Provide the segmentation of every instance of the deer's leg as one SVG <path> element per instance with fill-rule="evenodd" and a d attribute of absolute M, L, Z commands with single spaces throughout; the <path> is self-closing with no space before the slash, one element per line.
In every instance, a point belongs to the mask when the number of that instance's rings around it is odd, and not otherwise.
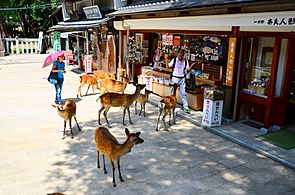
<path fill-rule="evenodd" d="M 107 118 L 107 114 L 110 108 L 111 107 L 106 107 L 104 112 L 104 116 L 106 121 L 109 128 L 111 128 L 111 127 Z"/>
<path fill-rule="evenodd" d="M 62 139 L 66 138 L 65 137 L 66 124 L 66 121 L 64 119 L 64 127 L 63 138 Z"/>
<path fill-rule="evenodd" d="M 135 101 L 135 114 L 137 114 L 137 101 Z"/>
<path fill-rule="evenodd" d="M 146 103 L 144 101 L 143 106 L 144 117 L 146 117 L 145 109 Z"/>
<path fill-rule="evenodd" d="M 94 87 L 95 87 L 93 83 L 92 87 L 93 93 L 94 95 L 95 91 Z"/>
<path fill-rule="evenodd" d="M 88 92 L 91 85 L 88 85 L 88 86 L 86 93 L 86 97 L 88 94 Z"/>
<path fill-rule="evenodd" d="M 80 132 L 81 130 L 81 129 L 77 121 L 76 116 L 74 116 L 75 121 L 78 128 Z"/>
<path fill-rule="evenodd" d="M 139 115 L 141 115 L 142 111 L 142 104 L 144 103 L 140 103 L 140 110 Z"/>
<path fill-rule="evenodd" d="M 169 131 L 165 122 L 165 119 L 169 111 L 165 110 L 164 111 L 164 115 L 162 119 L 162 120 L 164 124 L 164 130 Z"/>
<path fill-rule="evenodd" d="M 110 162 L 112 167 L 113 177 L 113 187 L 116 187 L 115 176 L 115 168 L 113 160 L 110 158 Z"/>
<path fill-rule="evenodd" d="M 100 168 L 99 153 L 99 151 L 97 151 L 97 168 Z"/>
<path fill-rule="evenodd" d="M 122 122 L 123 120 L 123 125 L 127 125 L 125 123 L 125 118 L 126 108 L 124 108 L 123 111 L 123 118 Z"/>
<path fill-rule="evenodd" d="M 69 122 L 70 129 L 71 135 L 72 140 L 74 137 L 72 130 L 72 127 L 71 122 L 72 118 L 71 119 L 70 117 Z"/>
<path fill-rule="evenodd" d="M 119 173 L 119 178 L 121 182 L 125 182 L 124 181 L 121 175 L 120 166 L 120 160 L 119 158 L 117 162 Z"/>
<path fill-rule="evenodd" d="M 105 108 L 102 106 L 98 113 L 98 124 L 101 125 L 100 121 L 100 117 L 101 113 Z"/>
<path fill-rule="evenodd" d="M 171 126 L 172 125 L 171 122 L 171 108 L 169 111 L 169 125 Z"/>
<path fill-rule="evenodd" d="M 105 164 L 105 155 L 101 155 L 103 156 L 103 166 L 104 174 L 107 174 L 107 172 Z"/>
<path fill-rule="evenodd" d="M 127 107 L 128 114 L 129 116 L 129 120 L 130 124 L 133 124 L 131 120 L 130 111 L 129 107 Z"/>
<path fill-rule="evenodd" d="M 160 119 L 161 114 L 162 114 L 163 107 L 164 106 L 160 105 L 158 119 L 157 120 L 156 131 L 158 131 L 158 126 Z"/>
<path fill-rule="evenodd" d="M 175 106 L 172 110 L 173 118 L 173 124 L 176 124 L 175 111 Z"/>
<path fill-rule="evenodd" d="M 82 97 L 81 94 L 81 84 L 78 89 L 77 96 L 78 99 L 79 97 L 79 92 L 81 97 Z"/>

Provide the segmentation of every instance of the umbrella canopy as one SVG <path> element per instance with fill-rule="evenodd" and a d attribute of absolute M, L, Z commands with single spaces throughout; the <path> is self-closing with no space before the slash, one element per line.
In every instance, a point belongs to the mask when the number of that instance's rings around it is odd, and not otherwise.
<path fill-rule="evenodd" d="M 52 64 L 59 56 L 69 53 L 70 51 L 61 50 L 56 52 L 52 54 L 51 54 L 48 56 L 47 57 L 44 62 L 42 68 L 46 67 Z"/>

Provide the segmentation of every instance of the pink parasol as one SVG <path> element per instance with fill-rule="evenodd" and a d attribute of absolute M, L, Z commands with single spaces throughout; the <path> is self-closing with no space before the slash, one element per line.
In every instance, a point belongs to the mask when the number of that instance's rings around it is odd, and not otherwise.
<path fill-rule="evenodd" d="M 46 67 L 50 65 L 60 56 L 71 52 L 69 51 L 61 50 L 56 52 L 52 54 L 51 54 L 48 56 L 47 57 L 44 62 L 42 68 Z"/>

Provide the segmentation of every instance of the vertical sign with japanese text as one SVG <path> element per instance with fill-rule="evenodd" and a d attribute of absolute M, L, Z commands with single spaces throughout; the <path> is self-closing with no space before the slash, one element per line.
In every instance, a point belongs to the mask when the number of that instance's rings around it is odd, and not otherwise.
<path fill-rule="evenodd" d="M 83 63 L 84 61 L 85 72 L 87 73 L 91 73 L 92 71 L 92 55 L 85 55 L 84 58 Z"/>
<path fill-rule="evenodd" d="M 53 32 L 53 39 L 54 51 L 60 51 L 61 50 L 60 37 L 60 32 Z"/>
<path fill-rule="evenodd" d="M 229 41 L 228 58 L 227 62 L 226 77 L 226 86 L 232 87 L 233 82 L 234 66 L 235 59 L 236 43 L 236 39 L 235 37 L 231 37 L 230 39 L 229 37 Z"/>

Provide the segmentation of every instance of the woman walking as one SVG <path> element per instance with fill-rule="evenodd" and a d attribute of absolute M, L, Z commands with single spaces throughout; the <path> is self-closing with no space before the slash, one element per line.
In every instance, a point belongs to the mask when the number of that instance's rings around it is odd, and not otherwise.
<path fill-rule="evenodd" d="M 61 94 L 63 85 L 64 77 L 64 75 L 62 74 L 66 73 L 65 68 L 65 63 L 63 62 L 64 58 L 64 55 L 62 55 L 58 57 L 56 61 L 53 62 L 52 71 L 52 72 L 57 73 L 57 83 L 55 85 L 56 94 L 55 101 L 56 104 L 61 104 L 62 102 Z"/>

